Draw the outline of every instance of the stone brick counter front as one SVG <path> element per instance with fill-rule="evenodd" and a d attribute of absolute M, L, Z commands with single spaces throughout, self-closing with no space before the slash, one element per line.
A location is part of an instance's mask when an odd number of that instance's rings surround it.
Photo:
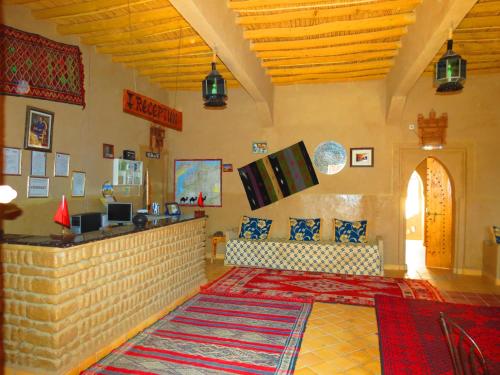
<path fill-rule="evenodd" d="M 206 281 L 204 267 L 206 231 L 206 218 L 201 218 L 65 248 L 4 243 L 2 249 L 4 296 L 4 323 L 3 332 L 6 367 L 41 374 L 53 374 L 76 373 L 97 360 L 132 335 L 134 330 L 144 328 L 167 311 L 177 301 L 193 292 Z"/>

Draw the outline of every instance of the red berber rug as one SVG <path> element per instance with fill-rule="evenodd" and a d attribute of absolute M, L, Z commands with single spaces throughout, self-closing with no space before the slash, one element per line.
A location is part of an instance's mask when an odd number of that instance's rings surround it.
<path fill-rule="evenodd" d="M 439 322 L 439 312 L 444 312 L 471 335 L 481 349 L 485 357 L 490 374 L 500 374 L 500 307 L 493 307 L 465 305 L 430 301 L 408 300 L 380 295 L 376 295 L 376 310 L 379 332 L 379 340 L 383 375 L 453 375 L 452 364 L 446 341 Z"/>
<path fill-rule="evenodd" d="M 317 302 L 339 303 L 368 306 L 374 306 L 374 295 L 380 294 L 413 299 L 424 299 L 438 301 L 443 300 L 437 289 L 425 280 L 418 280 L 373 276 L 347 275 L 312 272 L 290 271 L 255 268 L 242 268 L 238 267 L 232 269 L 216 280 L 202 287 L 204 292 L 216 295 L 235 296 L 244 296 L 256 298 L 268 298 L 298 301 L 308 301 L 313 300 Z"/>
<path fill-rule="evenodd" d="M 117 375 L 121 374 L 152 375 L 174 374 L 195 375 L 216 375 L 227 374 L 250 375 L 289 375 L 293 373 L 307 320 L 311 310 L 311 304 L 298 302 L 238 298 L 198 294 L 142 332 L 115 350 L 106 357 L 82 373 L 84 375 Z"/>

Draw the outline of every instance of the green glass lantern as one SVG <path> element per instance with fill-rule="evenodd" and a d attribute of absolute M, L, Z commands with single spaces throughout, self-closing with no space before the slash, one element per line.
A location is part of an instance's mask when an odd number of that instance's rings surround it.
<path fill-rule="evenodd" d="M 466 60 L 452 50 L 454 40 L 450 39 L 447 42 L 447 51 L 435 65 L 435 84 L 438 86 L 437 91 L 438 93 L 455 92 L 463 90 L 463 84 L 466 79 Z"/>
<path fill-rule="evenodd" d="M 226 81 L 216 69 L 215 56 L 214 54 L 214 60 L 211 64 L 212 69 L 211 71 L 202 82 L 202 94 L 204 102 L 204 107 L 210 109 L 223 109 L 226 107 L 227 95 L 227 86 Z"/>

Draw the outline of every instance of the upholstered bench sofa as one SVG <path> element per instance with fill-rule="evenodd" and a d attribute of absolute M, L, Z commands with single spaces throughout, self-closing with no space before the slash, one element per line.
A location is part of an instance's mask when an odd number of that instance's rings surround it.
<path fill-rule="evenodd" d="M 383 275 L 383 242 L 381 238 L 372 243 L 352 243 L 321 241 L 296 241 L 272 239 L 264 240 L 249 240 L 240 238 L 228 240 L 226 247 L 225 265 L 244 266 L 278 269 L 334 273 L 358 275 Z"/>

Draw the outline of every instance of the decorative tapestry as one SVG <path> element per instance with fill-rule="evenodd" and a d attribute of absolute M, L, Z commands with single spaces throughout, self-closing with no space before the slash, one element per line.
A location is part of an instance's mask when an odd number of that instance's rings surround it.
<path fill-rule="evenodd" d="M 0 25 L 0 94 L 7 95 L 30 97 L 85 106 L 84 79 L 84 71 L 81 54 L 79 47 L 53 41 L 36 34 L 29 33 L 1 24 Z"/>
<path fill-rule="evenodd" d="M 300 142 L 285 149 L 281 150 L 238 169 L 251 209 L 254 210 L 273 203 L 278 200 L 318 184 L 319 183 L 304 143 Z"/>

